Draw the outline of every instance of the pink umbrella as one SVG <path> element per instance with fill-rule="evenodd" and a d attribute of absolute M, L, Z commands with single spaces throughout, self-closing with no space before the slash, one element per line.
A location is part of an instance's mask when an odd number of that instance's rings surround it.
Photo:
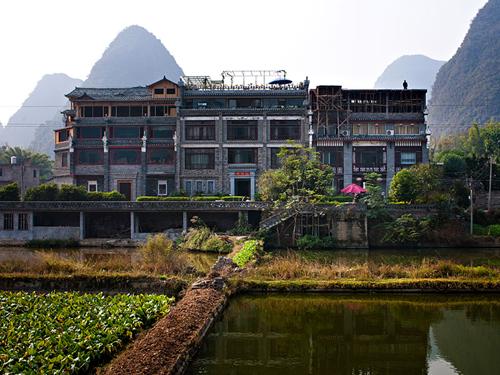
<path fill-rule="evenodd" d="M 367 192 L 365 189 L 354 183 L 352 183 L 341 190 L 341 193 L 351 195 L 356 195 L 361 193 L 365 193 Z"/>

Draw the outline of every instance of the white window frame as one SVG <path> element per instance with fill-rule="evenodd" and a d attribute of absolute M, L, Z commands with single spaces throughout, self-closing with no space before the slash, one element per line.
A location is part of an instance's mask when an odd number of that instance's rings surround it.
<path fill-rule="evenodd" d="M 184 183 L 185 191 L 188 196 L 192 196 L 193 184 L 192 180 L 185 180 Z M 189 189 L 188 187 L 189 184 Z"/>
<path fill-rule="evenodd" d="M 90 180 L 88 181 L 87 182 L 87 191 L 90 192 L 98 192 L 98 182 L 95 180 Z M 91 186 L 95 186 L 95 190 L 93 190 L 92 191 Z"/>
<path fill-rule="evenodd" d="M 203 185 L 203 180 L 196 180 L 195 183 L 195 189 L 194 194 L 199 193 L 205 193 L 204 184 Z M 198 186 L 201 185 L 201 189 L 198 189 Z"/>
<path fill-rule="evenodd" d="M 157 185 L 157 195 L 160 196 L 167 196 L 168 194 L 168 184 L 167 180 L 158 180 Z M 163 185 L 165 186 L 165 191 L 164 193 L 160 193 L 160 186 Z"/>

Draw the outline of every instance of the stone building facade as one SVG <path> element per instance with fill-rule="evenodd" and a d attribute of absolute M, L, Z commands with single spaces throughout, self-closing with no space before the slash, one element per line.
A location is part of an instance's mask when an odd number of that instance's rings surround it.
<path fill-rule="evenodd" d="M 17 183 L 18 186 L 22 194 L 28 189 L 32 187 L 40 185 L 40 172 L 38 168 L 32 165 L 30 161 L 26 161 L 24 162 L 20 162 L 8 164 L 0 164 L 0 187 L 12 183 Z"/>
<path fill-rule="evenodd" d="M 268 83 L 265 79 L 260 83 L 245 83 L 245 74 L 250 73 L 253 79 L 257 71 L 243 72 L 243 84 L 233 84 L 233 79 L 239 72 L 223 72 L 223 81 L 217 81 L 205 76 L 185 76 L 177 84 L 164 78 L 148 86 L 127 88 L 77 88 L 67 95 L 71 103 L 71 109 L 64 112 L 66 119 L 65 127 L 55 131 L 55 181 L 59 184 L 66 183 L 83 185 L 90 191 L 120 191 L 133 200 L 139 195 L 169 195 L 175 191 L 184 190 L 188 195 L 220 193 L 254 198 L 257 191 L 256 182 L 262 171 L 279 166 L 277 155 L 281 147 L 292 147 L 290 141 L 316 147 L 324 163 L 331 165 L 335 173 L 333 185 L 337 190 L 353 182 L 362 183 L 364 173 L 379 172 L 386 187 L 399 169 L 418 163 L 428 163 L 427 137 L 425 121 L 425 90 L 347 90 L 339 86 L 319 86 L 309 91 L 309 80 L 294 84 L 284 78 Z M 231 82 L 224 82 L 224 77 L 230 78 Z"/>

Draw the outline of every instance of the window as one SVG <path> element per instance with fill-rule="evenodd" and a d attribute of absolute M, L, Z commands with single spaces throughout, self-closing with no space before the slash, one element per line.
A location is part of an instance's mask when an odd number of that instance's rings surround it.
<path fill-rule="evenodd" d="M 419 126 L 414 124 L 396 124 L 395 129 L 395 134 L 400 135 L 404 135 L 419 134 Z"/>
<path fill-rule="evenodd" d="M 157 95 L 163 95 L 164 93 L 164 89 L 162 88 L 155 88 L 154 90 L 154 94 Z"/>
<path fill-rule="evenodd" d="M 65 129 L 64 130 L 60 130 L 56 132 L 56 142 L 59 143 L 63 142 L 68 140 L 69 136 L 69 130 Z"/>
<path fill-rule="evenodd" d="M 338 167 L 343 166 L 343 149 L 339 147 L 339 148 L 328 149 L 324 149 L 320 151 L 321 159 L 322 163 Z"/>
<path fill-rule="evenodd" d="M 271 148 L 271 169 L 276 169 L 282 166 L 279 158 L 278 155 L 281 149 L 279 148 Z"/>
<path fill-rule="evenodd" d="M 271 120 L 270 133 L 270 140 L 300 140 L 301 136 L 300 131 L 300 120 Z"/>
<path fill-rule="evenodd" d="M 185 136 L 186 140 L 215 140 L 215 121 L 195 121 L 191 122 L 185 122 L 185 130 L 186 134 Z"/>
<path fill-rule="evenodd" d="M 204 193 L 203 186 L 203 181 L 196 181 L 195 184 L 195 194 L 198 193 Z"/>
<path fill-rule="evenodd" d="M 113 138 L 121 138 L 125 139 L 134 138 L 139 138 L 142 136 L 142 132 L 140 127 L 114 127 L 113 126 L 112 131 Z"/>
<path fill-rule="evenodd" d="M 168 192 L 167 187 L 167 181 L 165 180 L 159 180 L 158 183 L 158 196 L 166 196 Z"/>
<path fill-rule="evenodd" d="M 104 132 L 102 127 L 80 127 L 78 128 L 77 129 L 77 136 L 78 138 L 91 139 L 101 139 L 103 135 Z"/>
<path fill-rule="evenodd" d="M 90 149 L 86 150 L 77 150 L 77 158 L 78 164 L 95 165 L 97 165 L 102 164 L 103 160 L 103 151 L 98 149 Z"/>
<path fill-rule="evenodd" d="M 152 138 L 161 139 L 173 139 L 173 137 L 175 130 L 173 127 L 161 126 L 156 126 L 151 128 L 151 136 Z"/>
<path fill-rule="evenodd" d="M 185 149 L 185 169 L 214 169 L 215 165 L 215 149 Z"/>
<path fill-rule="evenodd" d="M 381 124 L 368 124 L 368 134 L 373 135 L 381 135 L 385 134 L 385 126 Z"/>
<path fill-rule="evenodd" d="M 105 117 L 109 116 L 108 107 L 109 106 L 83 106 L 81 107 L 80 108 L 80 117 Z"/>
<path fill-rule="evenodd" d="M 191 194 L 192 196 L 192 182 L 190 181 L 185 181 L 185 188 L 186 194 L 190 196 Z"/>
<path fill-rule="evenodd" d="M 150 116 L 156 117 L 171 116 L 175 116 L 175 106 L 167 106 L 161 105 L 163 106 L 151 106 L 150 109 Z"/>
<path fill-rule="evenodd" d="M 174 162 L 174 149 L 152 147 L 148 149 L 148 162 L 152 164 L 173 164 Z"/>
<path fill-rule="evenodd" d="M 166 90 L 166 94 L 169 95 L 174 95 L 176 91 L 175 88 L 167 88 Z"/>
<path fill-rule="evenodd" d="M 18 216 L 18 230 L 23 231 L 28 230 L 28 214 L 26 213 L 20 213 Z"/>
<path fill-rule="evenodd" d="M 87 182 L 87 191 L 90 192 L 98 192 L 98 185 L 97 181 L 93 180 Z"/>
<path fill-rule="evenodd" d="M 111 160 L 112 164 L 140 164 L 140 149 L 110 149 Z"/>
<path fill-rule="evenodd" d="M 61 156 L 60 165 L 62 167 L 67 167 L 68 165 L 68 154 L 67 152 L 63 152 L 62 154 L 61 152 Z"/>
<path fill-rule="evenodd" d="M 243 149 L 235 148 L 229 148 L 228 151 L 228 164 L 252 164 L 256 163 L 257 156 L 257 149 L 241 148 Z"/>
<path fill-rule="evenodd" d="M 372 148 L 360 148 L 355 151 L 354 155 L 355 157 L 354 164 L 359 167 L 379 167 L 385 165 L 385 154 L 381 148 L 370 147 Z"/>
<path fill-rule="evenodd" d="M 3 176 L 3 171 L 1 167 L 0 170 L 0 176 Z"/>
<path fill-rule="evenodd" d="M 111 116 L 116 117 L 136 117 L 147 116 L 148 110 L 147 111 L 147 106 L 114 106 L 112 107 L 111 108 Z"/>
<path fill-rule="evenodd" d="M 207 185 L 206 193 L 209 194 L 213 194 L 215 191 L 215 181 L 211 180 L 209 180 L 206 185 Z"/>
<path fill-rule="evenodd" d="M 401 165 L 412 165 L 416 164 L 417 157 L 415 152 L 401 152 Z"/>
<path fill-rule="evenodd" d="M 257 140 L 257 131 L 258 133 L 257 121 L 235 120 L 229 120 L 227 123 L 227 140 Z"/>
<path fill-rule="evenodd" d="M 4 213 L 4 217 L 3 226 L 4 230 L 14 230 L 14 214 L 12 213 Z"/>
<path fill-rule="evenodd" d="M 37 176 L 37 171 L 35 168 L 33 171 L 33 178 L 35 178 L 36 180 Z"/>

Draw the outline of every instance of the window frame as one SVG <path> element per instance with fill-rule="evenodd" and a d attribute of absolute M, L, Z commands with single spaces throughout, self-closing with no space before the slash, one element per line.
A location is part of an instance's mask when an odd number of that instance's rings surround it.
<path fill-rule="evenodd" d="M 14 213 L 7 212 L 3 214 L 3 230 L 9 231 L 13 231 L 14 229 Z"/>
<path fill-rule="evenodd" d="M 98 181 L 96 180 L 88 180 L 87 183 L 87 192 L 99 192 Z M 92 191 L 91 186 L 95 186 L 95 190 L 93 190 Z"/>
<path fill-rule="evenodd" d="M 157 183 L 157 196 L 167 196 L 168 194 L 168 181 L 166 180 L 158 180 Z M 163 184 L 165 188 L 165 192 L 164 193 L 160 193 L 160 186 L 162 186 Z"/>

